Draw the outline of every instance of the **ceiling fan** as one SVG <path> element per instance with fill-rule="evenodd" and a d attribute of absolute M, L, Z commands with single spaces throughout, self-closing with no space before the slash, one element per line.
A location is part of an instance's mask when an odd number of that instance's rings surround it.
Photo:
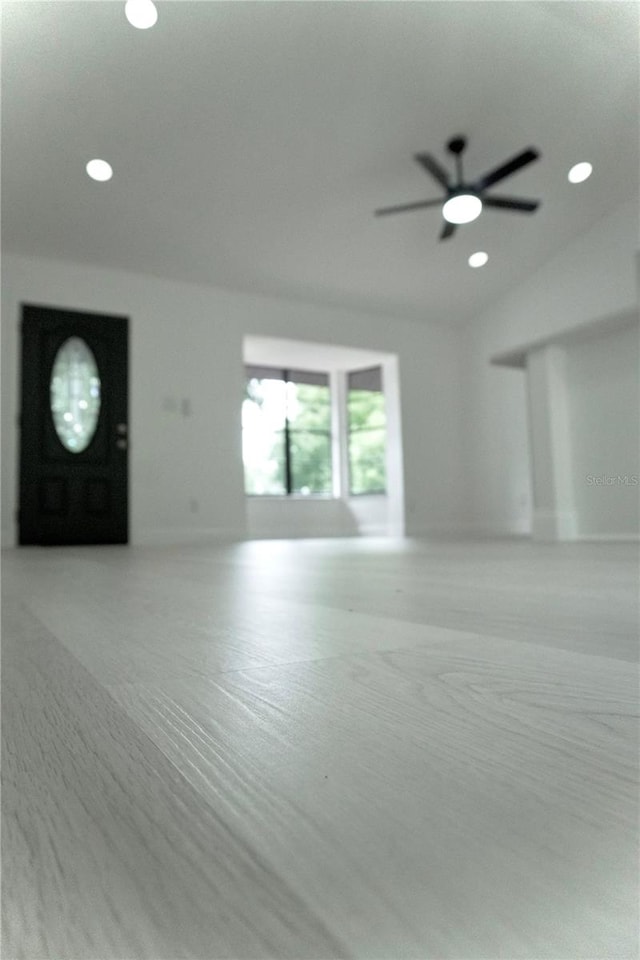
<path fill-rule="evenodd" d="M 440 234 L 440 241 L 453 235 L 457 225 L 470 222 L 480 216 L 483 206 L 504 210 L 532 213 L 538 208 L 540 201 L 501 196 L 486 196 L 485 191 L 499 181 L 513 174 L 540 156 L 538 151 L 531 147 L 526 149 L 472 183 L 464 183 L 462 168 L 462 156 L 467 144 L 466 137 L 456 136 L 447 142 L 447 149 L 456 159 L 456 181 L 451 180 L 446 171 L 434 157 L 426 153 L 415 154 L 414 158 L 446 191 L 445 199 L 433 199 L 375 210 L 376 217 L 434 206 L 441 206 L 445 223 Z"/>

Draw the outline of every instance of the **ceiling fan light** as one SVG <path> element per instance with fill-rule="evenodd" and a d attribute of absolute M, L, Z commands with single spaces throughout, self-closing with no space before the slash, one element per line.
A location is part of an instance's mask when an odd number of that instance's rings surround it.
<path fill-rule="evenodd" d="M 576 184 L 585 181 L 592 174 L 592 165 L 588 162 L 580 162 L 571 168 L 568 174 L 568 178 L 570 182 Z"/>
<path fill-rule="evenodd" d="M 147 29 L 153 26 L 157 22 L 158 16 L 157 10 L 152 0 L 127 0 L 125 7 L 125 14 L 127 19 L 131 25 L 139 29 Z"/>
<path fill-rule="evenodd" d="M 444 219 L 451 223 L 458 224 L 468 223 L 476 219 L 480 214 L 482 210 L 482 202 L 479 197 L 473 194 L 459 194 L 447 200 L 442 209 Z"/>
<path fill-rule="evenodd" d="M 97 158 L 91 160 L 87 163 L 85 168 L 88 176 L 97 181 L 103 182 L 111 179 L 113 172 L 111 165 L 106 161 Z"/>

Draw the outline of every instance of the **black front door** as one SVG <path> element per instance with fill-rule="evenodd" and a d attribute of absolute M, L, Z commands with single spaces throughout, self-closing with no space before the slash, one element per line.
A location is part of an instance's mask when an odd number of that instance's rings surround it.
<path fill-rule="evenodd" d="M 128 318 L 22 305 L 22 373 L 21 396 L 19 542 L 23 544 L 85 544 L 128 543 Z"/>

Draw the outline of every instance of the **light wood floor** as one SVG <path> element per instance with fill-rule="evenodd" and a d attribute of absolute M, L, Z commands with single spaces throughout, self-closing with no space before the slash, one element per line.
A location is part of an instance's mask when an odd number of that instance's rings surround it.
<path fill-rule="evenodd" d="M 344 541 L 257 542 L 214 547 L 21 549 L 3 556 L 3 957 L 62 960 L 213 958 L 532 958 L 632 958 L 638 956 L 638 546 L 603 544 L 542 545 L 525 542 Z"/>

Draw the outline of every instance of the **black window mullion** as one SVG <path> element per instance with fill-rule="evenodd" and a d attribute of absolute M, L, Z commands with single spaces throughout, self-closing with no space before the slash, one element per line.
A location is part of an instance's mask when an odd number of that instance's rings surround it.
<path fill-rule="evenodd" d="M 287 495 L 292 495 L 292 468 L 291 461 L 290 438 L 289 412 L 288 407 L 288 389 L 285 395 L 285 429 L 284 433 L 285 443 L 285 477 L 286 491 Z M 288 370 L 283 370 L 282 375 L 286 386 L 288 386 L 290 374 Z"/>
<path fill-rule="evenodd" d="M 285 420 L 285 427 L 284 435 L 285 441 L 285 476 L 286 492 L 288 496 L 292 493 L 292 473 L 291 462 L 290 439 L 288 420 Z"/>
<path fill-rule="evenodd" d="M 280 433 L 284 443 L 284 484 L 286 497 L 294 494 L 295 480 L 295 469 L 293 445 L 295 436 L 314 436 L 326 438 L 329 446 L 330 455 L 331 429 L 313 428 L 296 428 L 290 420 L 288 388 L 285 393 L 284 426 Z M 255 379 L 282 380 L 287 387 L 289 383 L 298 383 L 329 388 L 329 379 L 328 374 L 304 371 L 293 371 L 289 369 L 252 365 L 246 365 L 247 380 Z M 330 407 L 330 398 L 326 405 Z"/>

